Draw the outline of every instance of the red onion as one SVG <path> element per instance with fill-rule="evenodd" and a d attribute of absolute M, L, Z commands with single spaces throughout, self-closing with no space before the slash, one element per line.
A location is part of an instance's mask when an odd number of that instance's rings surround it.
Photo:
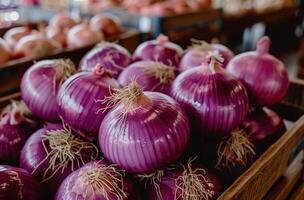
<path fill-rule="evenodd" d="M 174 67 L 167 66 L 161 63 L 150 61 L 140 61 L 132 64 L 125 69 L 119 76 L 118 81 L 122 86 L 128 86 L 134 78 L 143 91 L 154 91 L 164 93 L 170 96 L 172 82 L 175 78 L 175 71 Z"/>
<path fill-rule="evenodd" d="M 66 47 L 67 45 L 66 39 L 66 35 L 65 31 L 61 28 L 59 28 L 52 26 L 48 26 L 46 29 L 46 34 L 47 38 L 48 38 L 55 41 L 59 44 L 62 46 L 60 47 Z"/>
<path fill-rule="evenodd" d="M 93 72 L 82 72 L 75 75 L 69 78 L 63 85 L 60 89 L 57 100 L 59 108 L 58 111 L 59 114 L 67 124 L 71 126 L 74 130 L 82 136 L 92 141 L 97 134 L 101 123 L 106 113 L 103 109 L 105 105 L 98 103 L 98 100 L 104 99 L 105 97 L 110 95 L 110 93 L 114 88 L 118 88 L 119 85 L 115 79 L 111 78 L 107 72 L 98 64 Z"/>
<path fill-rule="evenodd" d="M 131 63 L 131 55 L 128 50 L 118 44 L 106 42 L 102 42 L 97 45 L 97 47 L 88 52 L 82 59 L 80 64 L 82 72 L 83 71 L 89 71 L 93 70 L 96 65 L 99 64 L 103 66 L 106 69 L 111 72 L 112 76 L 115 78 L 117 78 L 120 72 Z"/>
<path fill-rule="evenodd" d="M 98 200 L 134 200 L 138 198 L 135 195 L 135 188 L 132 183 L 121 174 L 117 169 L 110 165 L 108 165 L 103 161 L 92 161 L 79 169 L 71 173 L 64 181 L 57 192 L 56 196 L 53 200 Z"/>
<path fill-rule="evenodd" d="M 45 33 L 35 33 L 23 37 L 18 41 L 15 47 L 14 52 L 15 56 L 17 57 L 38 58 L 55 53 L 57 50 L 61 49 L 60 44 L 59 44 L 55 41 L 47 38 L 44 34 Z"/>
<path fill-rule="evenodd" d="M 203 41 L 196 40 L 192 40 L 193 44 L 192 45 L 189 49 L 184 55 L 180 62 L 179 69 L 180 71 L 184 71 L 191 68 L 196 67 L 201 65 L 202 63 L 207 61 L 209 57 L 209 53 L 216 51 L 223 57 L 223 61 L 222 66 L 225 68 L 228 63 L 233 57 L 234 55 L 232 51 L 226 47 L 220 44 L 209 44 Z"/>
<path fill-rule="evenodd" d="M 94 31 L 90 28 L 89 23 L 87 20 L 84 20 L 83 23 L 80 24 L 75 26 L 68 31 L 67 36 L 67 45 L 72 48 L 76 48 L 94 44 L 103 40 L 103 35 L 102 33 L 98 31 Z"/>
<path fill-rule="evenodd" d="M 289 83 L 288 76 L 286 69 L 283 63 L 272 55 L 268 54 L 269 48 L 271 42 L 269 37 L 264 37 L 259 40 L 256 51 L 243 53 L 233 58 L 227 66 L 227 70 L 232 74 L 242 81 L 242 82 L 246 87 L 252 104 L 260 106 L 269 106 L 274 104 L 278 102 L 286 95 L 288 88 Z"/>
<path fill-rule="evenodd" d="M 0 53 L 1 51 L 0 60 L 0 65 L 1 65 L 7 62 L 11 57 L 11 50 L 7 43 L 6 42 L 6 41 L 1 38 L 0 39 Z"/>
<path fill-rule="evenodd" d="M 157 179 L 150 187 L 148 195 L 148 200 L 154 200 L 156 199 L 169 200 L 202 199 L 207 200 L 215 199 L 219 195 L 223 188 L 223 185 L 218 177 L 210 170 L 205 167 L 200 166 L 196 165 L 191 166 L 191 162 L 190 162 L 181 169 L 179 168 L 172 170 L 168 171 L 165 175 Z"/>
<path fill-rule="evenodd" d="M 135 60 L 147 60 L 158 61 L 163 63 L 167 65 L 178 66 L 183 52 L 182 48 L 176 44 L 169 41 L 167 36 L 161 35 L 155 40 L 153 40 L 145 42 L 138 46 L 133 56 Z"/>
<path fill-rule="evenodd" d="M 38 123 L 34 122 L 30 116 L 31 114 L 23 102 L 14 101 L 2 111 L 0 122 L 0 156 L 1 164 L 17 165 L 19 158 L 20 152 L 29 135 L 36 131 L 38 128 Z"/>
<path fill-rule="evenodd" d="M 18 199 L 27 200 L 40 200 L 40 188 L 39 184 L 31 175 L 31 174 L 26 171 L 22 169 L 4 165 L 0 165 L 0 199 L 3 200 L 20 200 Z"/>
<path fill-rule="evenodd" d="M 48 126 L 38 130 L 28 139 L 21 152 L 20 161 L 20 167 L 27 170 L 29 172 L 40 181 L 44 184 L 45 189 L 52 194 L 56 191 L 60 184 L 70 173 L 84 165 L 84 164 L 98 158 L 98 149 L 94 144 L 86 141 L 78 137 L 71 132 L 70 128 L 58 124 L 56 125 Z"/>
<path fill-rule="evenodd" d="M 175 162 L 179 158 L 186 148 L 190 138 L 189 123 L 186 115 L 177 102 L 168 96 L 157 92 L 143 92 L 137 84 L 133 83 L 128 86 L 118 91 L 111 96 L 104 99 L 103 103 L 107 103 L 108 107 L 115 106 L 108 113 L 102 122 L 99 131 L 99 142 L 101 150 L 106 158 L 128 172 L 136 174 L 144 174 L 151 173 L 168 165 Z"/>
<path fill-rule="evenodd" d="M 95 15 L 90 21 L 90 28 L 95 31 L 99 31 L 103 33 L 106 38 L 111 37 L 117 36 L 122 33 L 122 29 L 120 24 L 118 20 L 116 18 L 108 16 L 101 14 L 97 14 L 99 15 Z"/>
<path fill-rule="evenodd" d="M 77 23 L 77 21 L 71 17 L 65 12 L 59 12 L 51 19 L 49 24 L 54 27 L 61 29 L 69 29 L 76 25 Z"/>
<path fill-rule="evenodd" d="M 185 109 L 188 113 L 193 123 L 195 130 L 201 130 L 201 133 L 206 135 L 225 135 L 230 133 L 234 129 L 238 127 L 245 118 L 248 110 L 248 99 L 245 87 L 239 81 L 224 70 L 216 60 L 217 56 L 211 57 L 211 61 L 209 65 L 204 64 L 200 66 L 185 71 L 178 76 L 173 83 L 172 90 L 172 95 Z"/>
<path fill-rule="evenodd" d="M 9 29 L 4 35 L 4 37 L 3 37 L 11 47 L 14 47 L 19 40 L 23 37 L 33 33 L 35 33 L 36 32 L 32 30 L 32 27 L 28 26 L 24 26 L 20 27 L 17 27 Z"/>
<path fill-rule="evenodd" d="M 27 70 L 22 79 L 21 84 L 21 91 L 22 97 L 26 104 L 34 115 L 46 121 L 55 122 L 60 120 L 57 111 L 57 104 L 56 99 L 57 93 L 60 87 L 67 78 L 73 74 L 76 70 L 74 64 L 69 60 L 56 59 L 54 60 L 46 60 L 40 61 L 36 63 Z"/>
<path fill-rule="evenodd" d="M 262 153 L 272 144 L 284 134 L 286 130 L 283 120 L 280 116 L 271 110 L 265 107 L 264 108 L 258 109 L 248 115 L 241 125 L 241 127 L 248 135 L 248 136 L 255 146 L 257 155 Z"/>

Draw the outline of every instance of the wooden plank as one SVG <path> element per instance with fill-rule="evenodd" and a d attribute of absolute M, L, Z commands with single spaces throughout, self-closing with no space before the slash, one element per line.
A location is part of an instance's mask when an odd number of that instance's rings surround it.
<path fill-rule="evenodd" d="M 300 185 L 294 192 L 288 200 L 303 200 L 304 198 L 304 181 L 302 178 L 302 183 L 300 183 Z"/>
<path fill-rule="evenodd" d="M 296 157 L 293 161 L 289 166 L 287 170 L 282 177 L 280 177 L 278 181 L 275 184 L 270 190 L 263 200 L 282 200 L 286 199 L 289 194 L 301 178 L 304 164 L 303 165 L 304 154 L 304 150 L 302 150 Z"/>

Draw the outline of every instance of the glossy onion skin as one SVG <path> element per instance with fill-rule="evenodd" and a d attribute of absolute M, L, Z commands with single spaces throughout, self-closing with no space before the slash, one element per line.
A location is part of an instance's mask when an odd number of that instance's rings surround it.
<path fill-rule="evenodd" d="M 163 199 L 164 200 L 175 200 L 174 196 L 176 191 L 178 195 L 177 196 L 182 195 L 182 191 L 176 187 L 176 181 L 177 181 L 179 177 L 183 175 L 183 170 L 179 169 L 174 169 L 176 170 L 168 171 L 166 175 L 161 178 L 161 181 L 157 181 L 158 186 L 159 184 L 160 190 L 160 194 L 162 195 Z M 203 171 L 200 171 L 196 174 L 203 175 L 209 182 L 210 186 L 208 187 L 207 183 L 201 178 L 199 180 L 204 184 L 205 188 L 207 188 L 214 192 L 214 196 L 212 197 L 218 197 L 223 188 L 223 185 L 221 181 L 215 174 L 215 173 L 208 169 L 204 167 L 198 166 L 192 166 L 191 168 L 193 171 L 198 169 L 203 170 L 207 173 L 203 173 Z M 154 186 L 150 184 L 148 191 L 148 200 L 159 200 L 157 193 Z M 181 197 L 176 199 L 177 200 L 185 200 Z M 180 183 L 179 180 L 177 183 Z"/>
<path fill-rule="evenodd" d="M 64 82 L 58 93 L 58 112 L 65 122 L 74 129 L 77 133 L 86 138 L 92 141 L 98 132 L 101 122 L 107 113 L 102 111 L 95 113 L 104 106 L 101 102 L 96 102 L 96 100 L 103 100 L 105 97 L 110 95 L 109 88 L 119 88 L 118 84 L 115 79 L 110 78 L 107 76 L 103 76 L 101 77 L 96 75 L 92 72 L 82 72 L 72 76 Z"/>
<path fill-rule="evenodd" d="M 286 128 L 282 118 L 276 113 L 268 108 L 265 107 L 263 108 L 258 109 L 251 113 L 249 113 L 245 120 L 242 122 L 241 126 L 245 131 L 250 139 L 255 145 L 256 151 L 257 154 L 261 154 L 264 151 L 272 144 L 277 140 L 286 132 Z"/>
<path fill-rule="evenodd" d="M 177 67 L 178 67 L 183 51 L 181 47 L 169 41 L 163 44 L 159 44 L 156 40 L 151 40 L 153 41 L 149 41 L 145 42 L 138 46 L 133 56 L 135 60 L 145 60 L 158 61 L 163 63 L 167 65 L 171 65 Z"/>
<path fill-rule="evenodd" d="M 54 60 L 43 60 L 45 61 L 40 61 L 36 63 L 27 70 L 22 79 L 21 84 L 21 90 L 22 98 L 28 107 L 34 115 L 46 121 L 55 122 L 61 121 L 57 113 L 57 106 L 56 97 L 58 90 L 60 86 L 57 80 L 55 86 L 53 81 L 56 74 L 55 65 Z"/>
<path fill-rule="evenodd" d="M 30 123 L 23 120 L 14 125 L 13 126 L 10 122 L 11 113 L 6 113 L 5 115 L 1 117 L 0 124 L 0 163 L 2 164 L 17 165 L 19 162 L 19 158 L 21 150 L 26 141 L 26 139 L 39 127 L 37 127 L 33 124 Z"/>
<path fill-rule="evenodd" d="M 0 199 L 3 200 L 20 200 L 18 199 L 27 200 L 40 200 L 40 192 L 41 192 L 39 184 L 30 173 L 22 169 L 4 165 L 0 165 Z"/>
<path fill-rule="evenodd" d="M 130 65 L 124 70 L 123 71 L 118 78 L 118 81 L 120 85 L 125 86 L 129 85 L 135 77 L 136 81 L 143 91 L 151 91 L 160 92 L 165 94 L 170 95 L 173 80 L 167 83 L 162 84 L 159 79 L 158 79 L 152 74 L 146 72 L 147 69 L 148 71 L 149 66 L 154 64 L 155 66 L 155 62 L 151 61 L 139 61 Z"/>
<path fill-rule="evenodd" d="M 110 71 L 112 76 L 115 78 L 117 78 L 121 71 L 130 64 L 132 60 L 131 55 L 128 50 L 121 46 L 117 44 L 107 42 L 103 42 L 98 45 L 98 46 L 87 53 L 82 59 L 80 66 L 82 71 L 92 71 L 97 64 L 101 65 L 106 69 Z"/>
<path fill-rule="evenodd" d="M 230 60 L 234 57 L 234 53 L 229 49 L 225 46 L 220 44 L 210 44 L 212 50 L 208 51 L 201 51 L 197 49 L 193 48 L 186 52 L 182 58 L 180 63 L 179 68 L 180 71 L 184 71 L 191 68 L 199 66 L 203 63 L 208 62 L 209 52 L 216 51 L 222 56 L 224 60 L 222 64 L 223 68 L 225 68 Z"/>
<path fill-rule="evenodd" d="M 42 181 L 46 170 L 50 167 L 50 158 L 46 159 L 47 154 L 43 146 L 42 137 L 43 135 L 47 134 L 48 131 L 61 129 L 64 127 L 60 124 L 51 124 L 40 129 L 30 136 L 26 143 L 22 149 L 20 157 L 20 168 L 24 169 L 33 174 L 33 175 L 37 180 Z M 83 164 L 80 162 L 78 163 L 74 162 L 73 169 L 71 164 L 66 168 L 55 173 L 53 177 L 43 183 L 43 186 L 50 195 L 54 195 L 63 180 L 74 170 L 78 169 Z M 93 156 L 86 148 L 79 153 L 82 155 L 83 162 L 86 163 L 91 161 Z M 52 174 L 53 170 L 49 170 L 46 174 L 46 178 L 49 178 Z M 45 145 L 50 153 L 50 147 L 47 141 Z"/>
<path fill-rule="evenodd" d="M 123 119 L 121 115 L 125 105 L 121 103 L 108 112 L 100 127 L 99 134 L 99 145 L 105 157 L 111 162 L 116 164 L 122 169 L 134 174 L 145 174 L 150 173 L 162 168 L 168 164 L 173 163 L 182 155 L 188 144 L 190 136 L 190 128 L 188 119 L 185 112 L 181 108 L 178 103 L 168 96 L 157 92 L 144 92 L 145 96 L 151 100 L 150 104 L 142 108 L 137 108 L 135 111 L 126 113 Z"/>
<path fill-rule="evenodd" d="M 112 194 L 109 195 L 109 199 L 105 198 L 101 193 L 95 190 L 92 190 L 91 185 L 88 185 L 83 182 L 81 177 L 86 171 L 99 168 L 95 166 L 101 166 L 106 165 L 108 164 L 103 161 L 91 161 L 79 169 L 73 172 L 63 181 L 58 190 L 54 199 L 55 200 L 119 200 Z M 128 197 L 123 198 L 123 200 L 136 200 L 137 198 L 135 188 L 133 184 L 129 179 L 123 178 L 123 187 L 124 191 L 127 196 Z M 83 195 L 87 194 L 88 196 L 87 197 L 83 196 Z"/>
<path fill-rule="evenodd" d="M 265 45 L 265 38 L 262 38 L 259 42 L 257 46 L 257 50 L 252 52 L 248 52 L 240 54 L 233 58 L 229 63 L 227 67 L 228 71 L 239 79 L 245 85 L 248 92 L 249 97 L 252 104 L 258 106 L 270 106 L 278 102 L 286 95 L 288 88 L 289 83 L 288 76 L 287 72 L 283 63 L 272 55 L 268 54 L 269 43 Z"/>
<path fill-rule="evenodd" d="M 245 119 L 248 109 L 248 97 L 244 86 L 239 81 L 229 74 L 223 69 L 215 73 L 210 73 L 208 67 L 204 66 L 200 66 L 183 72 L 174 80 L 172 88 L 172 96 L 184 107 L 193 123 L 193 129 L 194 129 L 204 135 L 225 135 L 230 134 L 231 131 L 239 126 L 241 122 Z"/>

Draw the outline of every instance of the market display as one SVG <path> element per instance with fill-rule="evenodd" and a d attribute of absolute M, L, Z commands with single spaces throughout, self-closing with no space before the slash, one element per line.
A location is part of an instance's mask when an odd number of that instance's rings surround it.
<path fill-rule="evenodd" d="M 268 53 L 270 41 L 268 37 L 261 38 L 257 45 L 257 51 L 244 53 L 234 56 L 233 52 L 221 44 L 211 44 L 195 40 L 195 44 L 187 50 L 170 41 L 164 34 L 155 39 L 140 44 L 132 56 L 124 47 L 108 42 L 104 42 L 86 54 L 80 63 L 78 72 L 72 61 L 61 59 L 38 61 L 25 72 L 21 85 L 23 103 L 15 102 L 3 110 L 0 123 L 0 130 L 8 140 L 15 140 L 19 142 L 9 144 L 1 141 L 0 163 L 18 167 L 23 170 L 0 165 L 0 176 L 7 176 L 4 169 L 26 174 L 19 181 L 36 181 L 41 190 L 27 189 L 34 193 L 20 190 L 25 199 L 74 199 L 91 200 L 95 199 L 114 200 L 160 199 L 172 200 L 197 199 L 208 200 L 215 199 L 261 155 L 264 151 L 285 133 L 286 128 L 281 117 L 266 106 L 275 104 L 285 96 L 288 86 L 288 77 L 283 63 Z M 252 85 L 252 80 L 258 76 L 270 81 L 274 85 L 263 84 L 256 88 L 257 84 Z M 9 198 L 16 194 L 9 192 L 1 192 L 0 197 Z M 9 187 L 16 188 L 15 182 L 9 182 L 0 192 Z M 82 31 L 88 31 L 89 24 L 80 24 L 76 26 L 88 26 Z M 256 74 L 249 70 L 255 68 Z"/>

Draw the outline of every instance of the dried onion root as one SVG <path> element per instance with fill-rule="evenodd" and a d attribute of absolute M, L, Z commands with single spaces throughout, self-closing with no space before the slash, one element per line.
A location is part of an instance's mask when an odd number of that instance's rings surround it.
<path fill-rule="evenodd" d="M 53 80 L 53 87 L 54 95 L 56 90 L 57 81 L 59 81 L 58 85 L 62 85 L 64 81 L 75 73 L 76 73 L 76 68 L 73 62 L 69 59 L 57 59 L 54 61 L 55 69 L 56 73 Z"/>
<path fill-rule="evenodd" d="M 195 50 L 204 52 L 211 51 L 213 50 L 210 44 L 205 41 L 201 40 L 198 40 L 193 38 L 190 40 L 192 44 L 188 49 L 188 51 L 192 49 L 196 49 Z"/>
<path fill-rule="evenodd" d="M 163 200 L 162 194 L 160 189 L 159 182 L 161 182 L 162 177 L 165 175 L 165 171 L 163 170 L 159 170 L 156 172 L 151 174 L 145 175 L 137 175 L 137 176 L 141 182 L 144 182 L 146 188 L 149 186 L 147 185 L 152 185 L 154 188 L 156 192 L 158 199 L 159 200 Z"/>
<path fill-rule="evenodd" d="M 175 77 L 175 68 L 171 66 L 166 65 L 159 62 L 156 62 L 152 64 L 146 69 L 145 70 L 146 73 L 151 74 L 157 79 L 160 81 L 160 84 L 165 84 L 169 83 L 173 81 Z"/>
<path fill-rule="evenodd" d="M 218 159 L 217 161 L 216 168 L 220 169 L 224 168 L 229 169 L 231 169 L 231 167 L 234 167 L 239 163 L 244 166 L 246 166 L 249 160 L 248 159 L 252 158 L 255 154 L 254 145 L 250 140 L 247 135 L 243 130 L 236 130 L 229 136 L 224 137 L 220 142 L 217 152 Z"/>
<path fill-rule="evenodd" d="M 42 143 L 45 151 L 47 155 L 35 168 L 32 173 L 33 175 L 40 165 L 47 161 L 49 165 L 47 169 L 46 169 L 42 178 L 42 183 L 52 178 L 55 174 L 61 170 L 62 174 L 70 165 L 73 172 L 76 164 L 77 168 L 78 168 L 85 164 L 84 160 L 83 160 L 81 152 L 84 150 L 90 150 L 92 157 L 91 159 L 93 160 L 97 159 L 98 155 L 98 149 L 93 143 L 87 142 L 72 134 L 71 129 L 65 127 L 62 129 L 52 130 L 48 131 L 45 135 L 42 135 Z M 51 172 L 50 176 L 46 175 Z"/>

